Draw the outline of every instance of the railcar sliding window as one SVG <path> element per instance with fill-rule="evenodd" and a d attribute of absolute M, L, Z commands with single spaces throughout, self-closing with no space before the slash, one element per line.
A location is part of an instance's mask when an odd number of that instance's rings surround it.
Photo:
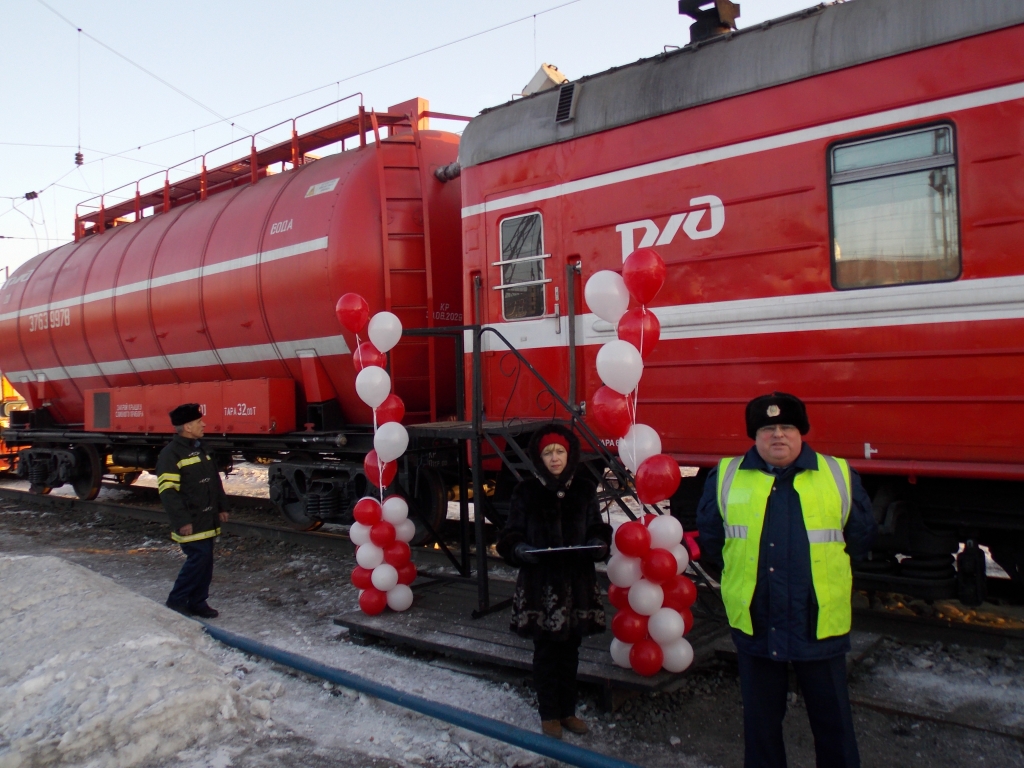
<path fill-rule="evenodd" d="M 953 280 L 960 274 L 960 247 L 953 132 L 951 126 L 941 126 L 834 146 L 831 151 L 830 193 L 833 245 L 832 252 L 834 285 L 840 289 Z"/>
<path fill-rule="evenodd" d="M 538 212 L 503 220 L 500 225 L 501 260 L 493 265 L 501 267 L 501 285 L 494 288 L 502 292 L 504 317 L 509 320 L 543 316 L 545 312 L 545 284 L 551 281 L 544 278 L 544 260 L 551 257 L 544 253 L 542 216 Z"/>

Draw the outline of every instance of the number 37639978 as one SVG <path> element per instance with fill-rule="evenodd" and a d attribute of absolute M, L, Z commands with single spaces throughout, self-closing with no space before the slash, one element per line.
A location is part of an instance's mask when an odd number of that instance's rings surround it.
<path fill-rule="evenodd" d="M 29 332 L 58 328 L 70 325 L 71 319 L 70 308 L 65 308 L 35 313 L 29 316 Z"/>

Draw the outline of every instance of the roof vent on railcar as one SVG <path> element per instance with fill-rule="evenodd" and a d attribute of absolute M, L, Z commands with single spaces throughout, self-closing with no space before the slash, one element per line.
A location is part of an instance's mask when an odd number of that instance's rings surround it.
<path fill-rule="evenodd" d="M 568 82 L 561 85 L 556 110 L 555 123 L 565 123 L 570 122 L 574 119 L 579 92 L 581 88 L 580 84 L 572 82 Z"/>
<path fill-rule="evenodd" d="M 690 25 L 690 42 L 694 43 L 713 38 L 727 33 L 731 30 L 736 29 L 735 19 L 740 16 L 740 5 L 727 0 L 679 0 L 678 6 L 679 14 L 691 16 L 696 21 Z M 702 7 L 709 5 L 713 7 L 702 10 Z"/>

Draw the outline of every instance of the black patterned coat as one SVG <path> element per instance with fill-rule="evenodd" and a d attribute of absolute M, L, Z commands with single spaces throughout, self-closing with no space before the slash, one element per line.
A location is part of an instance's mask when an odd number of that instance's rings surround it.
<path fill-rule="evenodd" d="M 535 637 L 543 633 L 557 640 L 565 640 L 573 630 L 585 635 L 601 633 L 605 630 L 606 621 L 593 558 L 580 555 L 544 555 L 537 564 L 524 563 L 515 556 L 514 547 L 523 541 L 536 548 L 582 545 L 595 539 L 611 544 L 612 528 L 602 521 L 594 482 L 579 465 L 580 448 L 578 439 L 566 428 L 554 424 L 536 432 L 528 451 L 543 479 L 529 477 L 518 484 L 513 491 L 509 516 L 497 545 L 498 552 L 509 564 L 520 568 L 516 589 L 513 597 L 512 630 L 523 637 Z M 542 436 L 557 431 L 569 441 L 570 447 L 566 469 L 557 478 L 546 471 L 537 446 Z"/>

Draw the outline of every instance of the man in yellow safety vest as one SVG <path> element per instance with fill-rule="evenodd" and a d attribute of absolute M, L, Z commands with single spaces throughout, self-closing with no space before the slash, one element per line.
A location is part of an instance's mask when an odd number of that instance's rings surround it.
<path fill-rule="evenodd" d="M 746 429 L 755 444 L 744 456 L 724 458 L 708 477 L 697 515 L 703 564 L 721 568 L 721 593 L 738 653 L 744 720 L 745 768 L 783 768 L 787 765 L 782 725 L 786 710 L 789 664 L 794 668 L 814 735 L 817 767 L 856 768 L 860 763 L 847 690 L 845 655 L 850 649 L 852 579 L 851 558 L 862 558 L 870 551 L 877 529 L 870 500 L 857 474 L 844 460 L 816 453 L 802 438 L 811 429 L 803 402 L 794 395 L 775 392 L 751 400 L 746 409 Z"/>

